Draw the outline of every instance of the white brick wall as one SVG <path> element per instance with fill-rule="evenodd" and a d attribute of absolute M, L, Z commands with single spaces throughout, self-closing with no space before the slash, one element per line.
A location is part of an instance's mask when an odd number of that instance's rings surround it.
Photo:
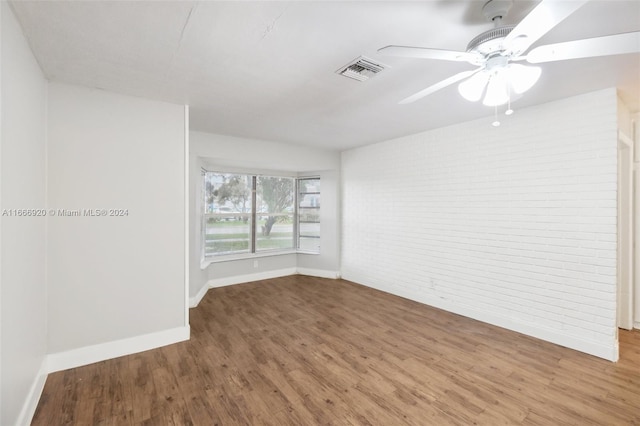
<path fill-rule="evenodd" d="M 517 111 L 498 128 L 491 127 L 490 118 L 443 128 L 344 152 L 342 158 L 343 190 L 342 275 L 346 279 L 613 360 L 617 358 L 616 315 L 616 154 L 617 145 L 616 90 L 609 89 Z"/>

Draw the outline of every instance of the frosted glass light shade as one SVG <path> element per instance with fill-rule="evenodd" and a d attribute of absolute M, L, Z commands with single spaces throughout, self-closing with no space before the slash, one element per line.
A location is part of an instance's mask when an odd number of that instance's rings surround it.
<path fill-rule="evenodd" d="M 458 90 L 462 97 L 471 102 L 476 102 L 483 98 L 483 104 L 489 106 L 497 106 L 505 104 L 508 102 L 512 94 L 522 94 L 531 88 L 538 80 L 541 74 L 541 68 L 534 66 L 527 66 L 519 64 L 510 64 L 492 68 L 491 70 L 485 69 L 473 75 L 458 85 Z"/>
<path fill-rule="evenodd" d="M 519 64 L 510 64 L 507 69 L 509 76 L 509 80 L 514 93 L 521 94 L 529 90 L 538 80 L 541 74 L 541 68 L 534 66 L 527 66 Z"/>
<path fill-rule="evenodd" d="M 508 102 L 509 98 L 508 81 L 507 76 L 503 69 L 491 74 L 483 102 L 484 105 L 489 106 L 496 106 L 504 104 Z"/>
<path fill-rule="evenodd" d="M 485 86 L 487 85 L 490 75 L 488 71 L 484 70 L 475 74 L 466 80 L 459 84 L 458 90 L 462 97 L 471 102 L 476 102 L 480 100 L 484 92 Z"/>

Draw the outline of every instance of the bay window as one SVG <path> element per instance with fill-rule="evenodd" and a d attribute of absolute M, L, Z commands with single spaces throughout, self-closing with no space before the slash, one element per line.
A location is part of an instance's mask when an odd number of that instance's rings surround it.
<path fill-rule="evenodd" d="M 311 253 L 319 253 L 320 229 L 320 179 L 316 177 L 312 178 L 300 178 L 204 171 L 203 184 L 203 210 L 202 214 L 203 244 L 203 258 L 213 260 L 221 260 L 248 257 L 260 254 L 301 251 Z"/>

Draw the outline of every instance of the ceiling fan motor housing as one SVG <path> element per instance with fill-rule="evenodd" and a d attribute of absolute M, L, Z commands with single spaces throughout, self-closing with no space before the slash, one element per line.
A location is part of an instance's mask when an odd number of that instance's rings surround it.
<path fill-rule="evenodd" d="M 486 31 L 480 34 L 470 41 L 467 47 L 467 52 L 477 52 L 485 56 L 491 55 L 503 51 L 502 41 L 516 26 L 511 25 L 509 26 L 503 26 Z"/>
<path fill-rule="evenodd" d="M 483 7 L 482 11 L 487 20 L 495 23 L 496 27 L 480 34 L 470 41 L 467 47 L 467 52 L 475 52 L 479 53 L 485 57 L 493 56 L 505 50 L 502 44 L 502 40 L 516 27 L 514 25 L 506 26 L 501 26 L 502 19 L 507 15 L 513 4 L 513 0 L 489 0 Z"/>

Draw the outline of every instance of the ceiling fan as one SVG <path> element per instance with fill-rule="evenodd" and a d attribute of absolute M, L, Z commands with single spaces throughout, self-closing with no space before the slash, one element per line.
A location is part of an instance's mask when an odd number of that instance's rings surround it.
<path fill-rule="evenodd" d="M 509 104 L 507 114 L 513 113 L 510 107 L 511 100 L 530 89 L 540 77 L 541 68 L 533 65 L 525 65 L 518 62 L 533 64 L 572 59 L 640 52 L 640 32 L 633 32 L 539 46 L 526 53 L 529 48 L 540 38 L 587 2 L 587 0 L 543 0 L 516 26 L 502 26 L 501 22 L 513 4 L 513 0 L 489 0 L 483 7 L 483 13 L 486 18 L 495 23 L 495 28 L 482 33 L 469 42 L 466 51 L 456 51 L 428 48 L 390 45 L 377 50 L 381 54 L 393 56 L 467 62 L 478 68 L 461 72 L 428 87 L 402 100 L 399 104 L 407 104 L 418 100 L 446 87 L 459 82 L 458 89 L 461 95 L 466 99 L 473 102 L 483 99 L 483 104 L 496 107 L 500 105 Z M 500 125 L 497 121 L 493 125 Z"/>

